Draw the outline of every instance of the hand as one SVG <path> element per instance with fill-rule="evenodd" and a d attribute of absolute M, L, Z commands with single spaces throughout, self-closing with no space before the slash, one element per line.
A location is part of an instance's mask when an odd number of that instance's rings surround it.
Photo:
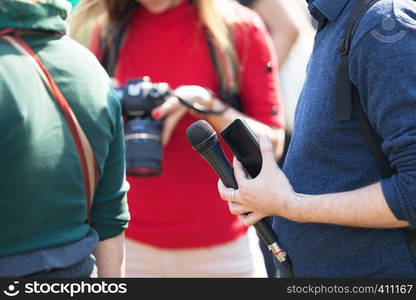
<path fill-rule="evenodd" d="M 162 137 L 162 145 L 165 146 L 169 141 L 174 129 L 183 116 L 188 112 L 197 117 L 198 118 L 202 118 L 200 114 L 191 109 L 187 108 L 181 104 L 176 96 L 180 97 L 191 104 L 197 103 L 202 106 L 209 109 L 213 106 L 214 98 L 208 90 L 199 86 L 190 85 L 188 86 L 181 86 L 174 90 L 173 96 L 166 100 L 163 104 L 152 111 L 152 117 L 155 119 L 160 119 L 166 117 L 163 128 Z"/>
<path fill-rule="evenodd" d="M 200 86 L 192 85 L 188 86 L 180 86 L 172 93 L 176 96 L 184 100 L 190 104 L 197 104 L 207 110 L 211 109 L 214 103 L 215 99 L 210 91 Z M 198 118 L 201 118 L 201 114 L 200 114 L 194 110 L 190 109 L 189 110 L 190 113 Z"/>
<path fill-rule="evenodd" d="M 289 209 L 296 200 L 297 195 L 293 190 L 285 175 L 281 171 L 276 162 L 271 141 L 267 136 L 260 139 L 260 144 L 263 160 L 263 164 L 261 172 L 256 178 L 252 179 L 247 176 L 243 167 L 238 160 L 234 157 L 234 173 L 239 189 L 237 190 L 225 187 L 221 180 L 219 180 L 218 187 L 222 199 L 229 202 L 230 212 L 238 217 L 245 225 L 250 226 L 267 216 L 281 216 L 286 217 L 290 210 Z"/>

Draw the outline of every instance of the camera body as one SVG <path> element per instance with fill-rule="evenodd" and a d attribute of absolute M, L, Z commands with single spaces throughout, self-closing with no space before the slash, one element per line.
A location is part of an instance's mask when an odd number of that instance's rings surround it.
<path fill-rule="evenodd" d="M 127 118 L 125 129 L 126 155 L 126 169 L 128 175 L 144 177 L 159 175 L 162 171 L 161 165 L 163 154 L 161 142 L 161 135 L 163 127 L 163 120 L 154 120 L 151 115 L 152 110 L 165 102 L 170 93 L 170 89 L 168 83 L 152 83 L 149 77 L 128 80 L 126 85 L 116 90 L 121 102 L 123 113 Z"/>

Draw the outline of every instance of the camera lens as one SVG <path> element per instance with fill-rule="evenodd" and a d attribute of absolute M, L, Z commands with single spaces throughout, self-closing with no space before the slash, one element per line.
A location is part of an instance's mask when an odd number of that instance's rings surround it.
<path fill-rule="evenodd" d="M 161 142 L 161 136 L 163 120 L 154 120 L 151 116 L 152 110 L 158 106 L 164 103 L 169 93 L 169 85 L 166 83 L 152 83 L 149 77 L 144 77 L 137 79 L 130 79 L 125 87 L 123 87 L 123 93 L 120 100 L 123 108 L 123 112 L 127 117 L 125 129 L 126 159 L 127 174 L 133 176 L 153 176 L 158 175 L 162 172 L 161 165 L 163 152 Z"/>
<path fill-rule="evenodd" d="M 144 119 L 136 119 L 127 123 L 126 130 L 126 160 L 127 174 L 133 176 L 155 176 L 160 174 L 162 170 L 161 168 L 162 156 L 161 133 L 161 128 L 162 124 L 161 121 L 156 121 L 149 118 Z"/>
<path fill-rule="evenodd" d="M 151 88 L 150 88 L 148 92 L 148 96 L 154 99 L 157 99 L 161 97 L 162 96 L 161 92 L 158 88 L 154 87 L 153 87 Z"/>

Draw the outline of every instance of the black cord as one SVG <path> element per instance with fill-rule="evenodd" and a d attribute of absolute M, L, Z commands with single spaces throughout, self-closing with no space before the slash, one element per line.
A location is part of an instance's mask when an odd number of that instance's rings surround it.
<path fill-rule="evenodd" d="M 176 97 L 182 105 L 195 111 L 199 113 L 204 114 L 220 115 L 224 113 L 229 108 L 228 104 L 224 109 L 220 110 L 217 110 L 207 109 L 202 105 L 201 105 L 198 103 L 190 103 L 184 99 L 172 93 L 172 96 Z"/>
<path fill-rule="evenodd" d="M 287 260 L 283 261 L 282 263 L 285 267 L 287 269 L 289 278 L 294 278 L 293 272 L 290 262 Z"/>

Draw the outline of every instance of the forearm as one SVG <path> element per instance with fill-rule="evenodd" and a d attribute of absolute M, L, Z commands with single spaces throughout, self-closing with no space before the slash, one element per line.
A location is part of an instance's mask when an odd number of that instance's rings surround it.
<path fill-rule="evenodd" d="M 299 35 L 299 30 L 295 20 L 289 10 L 285 1 L 277 0 L 259 0 L 254 3 L 254 8 L 264 20 L 268 28 L 274 44 L 278 57 L 279 65 L 283 65 L 289 54 Z"/>
<path fill-rule="evenodd" d="M 96 263 L 98 271 L 98 277 L 110 278 L 125 277 L 125 248 L 124 233 L 119 235 L 99 242 L 98 246 L 96 248 L 93 253 L 96 259 Z"/>
<path fill-rule="evenodd" d="M 292 48 L 294 45 L 298 37 L 298 32 L 296 28 L 290 28 L 283 34 L 280 32 L 271 32 L 271 36 L 275 45 L 278 58 L 278 61 L 280 67 L 284 64 L 290 53 Z"/>
<path fill-rule="evenodd" d="M 294 221 L 306 223 L 306 222 L 330 224 L 356 227 L 379 228 L 396 228 L 409 226 L 408 222 L 397 220 L 389 208 L 383 194 L 380 183 L 376 183 L 353 191 L 320 195 L 302 195 L 298 194 L 293 202 L 289 207 L 287 213 L 287 218 Z"/>
<path fill-rule="evenodd" d="M 206 120 L 210 123 L 217 132 L 221 131 L 238 118 L 244 118 L 247 122 L 250 127 L 257 136 L 262 136 L 266 135 L 269 136 L 272 142 L 275 152 L 277 158 L 280 158 L 283 152 L 285 135 L 284 129 L 280 129 L 266 125 L 253 119 L 242 113 L 230 107 L 221 115 L 216 115 L 212 114 L 204 116 Z M 216 98 L 212 107 L 213 110 L 222 110 L 226 105 Z"/>

